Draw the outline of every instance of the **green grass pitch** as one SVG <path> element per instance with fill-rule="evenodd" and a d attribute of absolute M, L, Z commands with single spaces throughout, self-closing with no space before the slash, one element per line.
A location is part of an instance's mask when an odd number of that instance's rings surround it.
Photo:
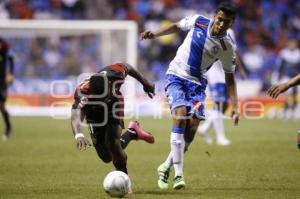
<path fill-rule="evenodd" d="M 185 175 L 187 186 L 185 190 L 176 191 L 171 189 L 164 191 L 158 190 L 156 167 L 166 159 L 169 149 L 169 139 L 171 122 L 169 118 L 161 119 L 143 118 L 139 120 L 143 128 L 152 132 L 156 138 L 156 142 L 153 146 L 140 141 L 133 141 L 126 150 L 128 157 L 128 167 L 133 186 L 134 194 L 129 198 L 154 199 L 192 199 L 196 198 L 205 199 L 295 199 L 300 198 L 300 151 L 296 146 L 296 131 L 300 126 L 299 121 L 266 120 L 268 119 L 254 120 L 241 119 L 239 127 L 233 127 L 230 120 L 226 120 L 226 129 L 228 137 L 232 140 L 232 145 L 225 147 L 205 144 L 200 136 L 196 137 L 185 157 Z M 0 141 L 0 199 L 88 199 L 97 199 L 110 198 L 102 189 L 102 182 L 105 175 L 114 168 L 111 164 L 104 164 L 98 158 L 93 148 L 82 151 L 75 150 L 74 138 L 71 134 L 70 120 L 56 120 L 45 117 L 13 117 L 14 133 L 12 139 L 7 142 Z M 0 130 L 4 130 L 2 122 Z"/>

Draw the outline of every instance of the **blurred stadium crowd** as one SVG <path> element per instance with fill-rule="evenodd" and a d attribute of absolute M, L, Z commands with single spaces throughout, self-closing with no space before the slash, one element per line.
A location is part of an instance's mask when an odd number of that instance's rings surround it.
<path fill-rule="evenodd" d="M 238 16 L 234 25 L 240 56 L 247 70 L 250 79 L 259 80 L 262 84 L 262 90 L 268 87 L 272 81 L 278 81 L 278 73 L 283 60 L 288 61 L 290 56 L 294 57 L 298 55 L 292 55 L 289 50 L 285 49 L 289 41 L 294 41 L 292 47 L 298 49 L 299 54 L 300 28 L 300 1 L 290 0 L 232 0 L 238 8 Z M 140 32 L 145 29 L 154 30 L 167 25 L 173 21 L 178 21 L 184 16 L 198 13 L 209 17 L 213 16 L 216 6 L 222 1 L 216 0 L 111 0 L 8 0 L 0 2 L 0 19 L 100 19 L 133 20 L 138 22 Z M 16 62 L 16 79 L 24 77 L 34 78 L 34 76 L 51 79 L 57 79 L 87 71 L 95 70 L 101 63 L 94 43 L 97 38 L 92 36 L 62 38 L 58 41 L 43 39 L 30 40 L 27 38 L 20 38 L 11 41 L 11 45 L 18 58 Z M 158 81 L 162 80 L 169 62 L 173 57 L 184 36 L 184 32 L 182 35 L 171 35 L 152 41 L 139 42 L 139 55 L 138 66 L 141 71 L 149 75 L 152 80 Z M 300 59 L 292 62 L 294 73 L 300 73 Z M 24 48 L 31 49 L 24 53 Z"/>

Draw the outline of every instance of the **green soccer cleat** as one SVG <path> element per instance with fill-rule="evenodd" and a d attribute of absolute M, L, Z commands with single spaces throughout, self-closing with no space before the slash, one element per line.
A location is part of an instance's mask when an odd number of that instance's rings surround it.
<path fill-rule="evenodd" d="M 157 169 L 159 177 L 158 183 L 158 187 L 161 189 L 168 189 L 168 181 L 170 169 L 165 166 L 164 163 L 160 165 Z"/>
<path fill-rule="evenodd" d="M 183 175 L 178 175 L 174 177 L 174 182 L 173 189 L 174 189 L 178 190 L 186 187 L 186 184 L 185 184 Z"/>

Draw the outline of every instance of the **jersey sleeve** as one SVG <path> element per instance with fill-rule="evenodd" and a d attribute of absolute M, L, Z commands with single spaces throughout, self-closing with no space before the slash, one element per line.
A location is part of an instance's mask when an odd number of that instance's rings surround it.
<path fill-rule="evenodd" d="M 189 30 L 193 27 L 194 27 L 196 20 L 199 16 L 200 15 L 194 15 L 190 16 L 186 16 L 186 17 L 182 19 L 177 23 L 179 28 L 184 31 L 188 31 Z"/>
<path fill-rule="evenodd" d="M 115 74 L 116 76 L 118 73 L 118 77 L 119 75 L 122 79 L 126 79 L 124 78 L 126 77 L 128 73 L 128 69 L 126 65 L 122 63 L 116 63 L 109 66 L 109 67 Z"/>
<path fill-rule="evenodd" d="M 72 109 L 80 109 L 84 107 L 87 103 L 88 102 L 88 98 L 86 96 L 89 92 L 89 79 L 87 79 L 79 85 L 77 87 L 74 94 L 74 102 L 72 106 Z"/>
<path fill-rule="evenodd" d="M 72 109 L 83 109 L 88 102 L 88 98 L 83 96 L 78 96 L 74 99 L 74 103 L 72 105 Z"/>

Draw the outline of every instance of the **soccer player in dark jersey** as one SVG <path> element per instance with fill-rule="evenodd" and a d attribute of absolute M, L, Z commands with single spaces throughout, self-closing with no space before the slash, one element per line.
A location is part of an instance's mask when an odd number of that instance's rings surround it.
<path fill-rule="evenodd" d="M 7 89 L 8 85 L 12 83 L 14 78 L 13 76 L 14 64 L 13 56 L 10 54 L 9 49 L 9 44 L 2 38 L 0 38 L 0 110 L 4 120 L 5 125 L 5 129 L 4 133 L 2 137 L 3 140 L 6 140 L 11 136 L 12 130 L 9 114 L 5 107 L 5 103 L 7 98 Z"/>
<path fill-rule="evenodd" d="M 138 122 L 134 121 L 129 122 L 128 128 L 125 133 L 121 134 L 124 127 L 123 117 L 124 115 L 123 108 L 124 106 L 122 93 L 120 92 L 120 88 L 124 81 L 127 75 L 129 75 L 139 81 L 143 85 L 143 89 L 151 99 L 154 95 L 154 85 L 150 83 L 138 72 L 130 65 L 126 63 L 117 63 L 105 67 L 101 70 L 79 85 L 76 89 L 74 97 L 75 101 L 72 107 L 71 116 L 71 122 L 73 131 L 78 149 L 84 149 L 90 145 L 89 141 L 84 136 L 82 132 L 81 122 L 85 119 L 89 127 L 90 135 L 94 146 L 99 157 L 103 162 L 108 163 L 112 161 L 116 169 L 127 173 L 127 156 L 124 150 L 131 140 L 143 140 L 149 143 L 154 143 L 154 137 L 140 128 Z"/>
<path fill-rule="evenodd" d="M 299 85 L 300 85 L 300 73 L 289 80 L 283 83 L 276 84 L 272 86 L 267 90 L 267 94 L 273 98 L 275 99 L 282 93 L 286 91 L 291 88 L 293 88 Z M 300 150 L 300 128 L 297 133 L 297 145 Z"/>

